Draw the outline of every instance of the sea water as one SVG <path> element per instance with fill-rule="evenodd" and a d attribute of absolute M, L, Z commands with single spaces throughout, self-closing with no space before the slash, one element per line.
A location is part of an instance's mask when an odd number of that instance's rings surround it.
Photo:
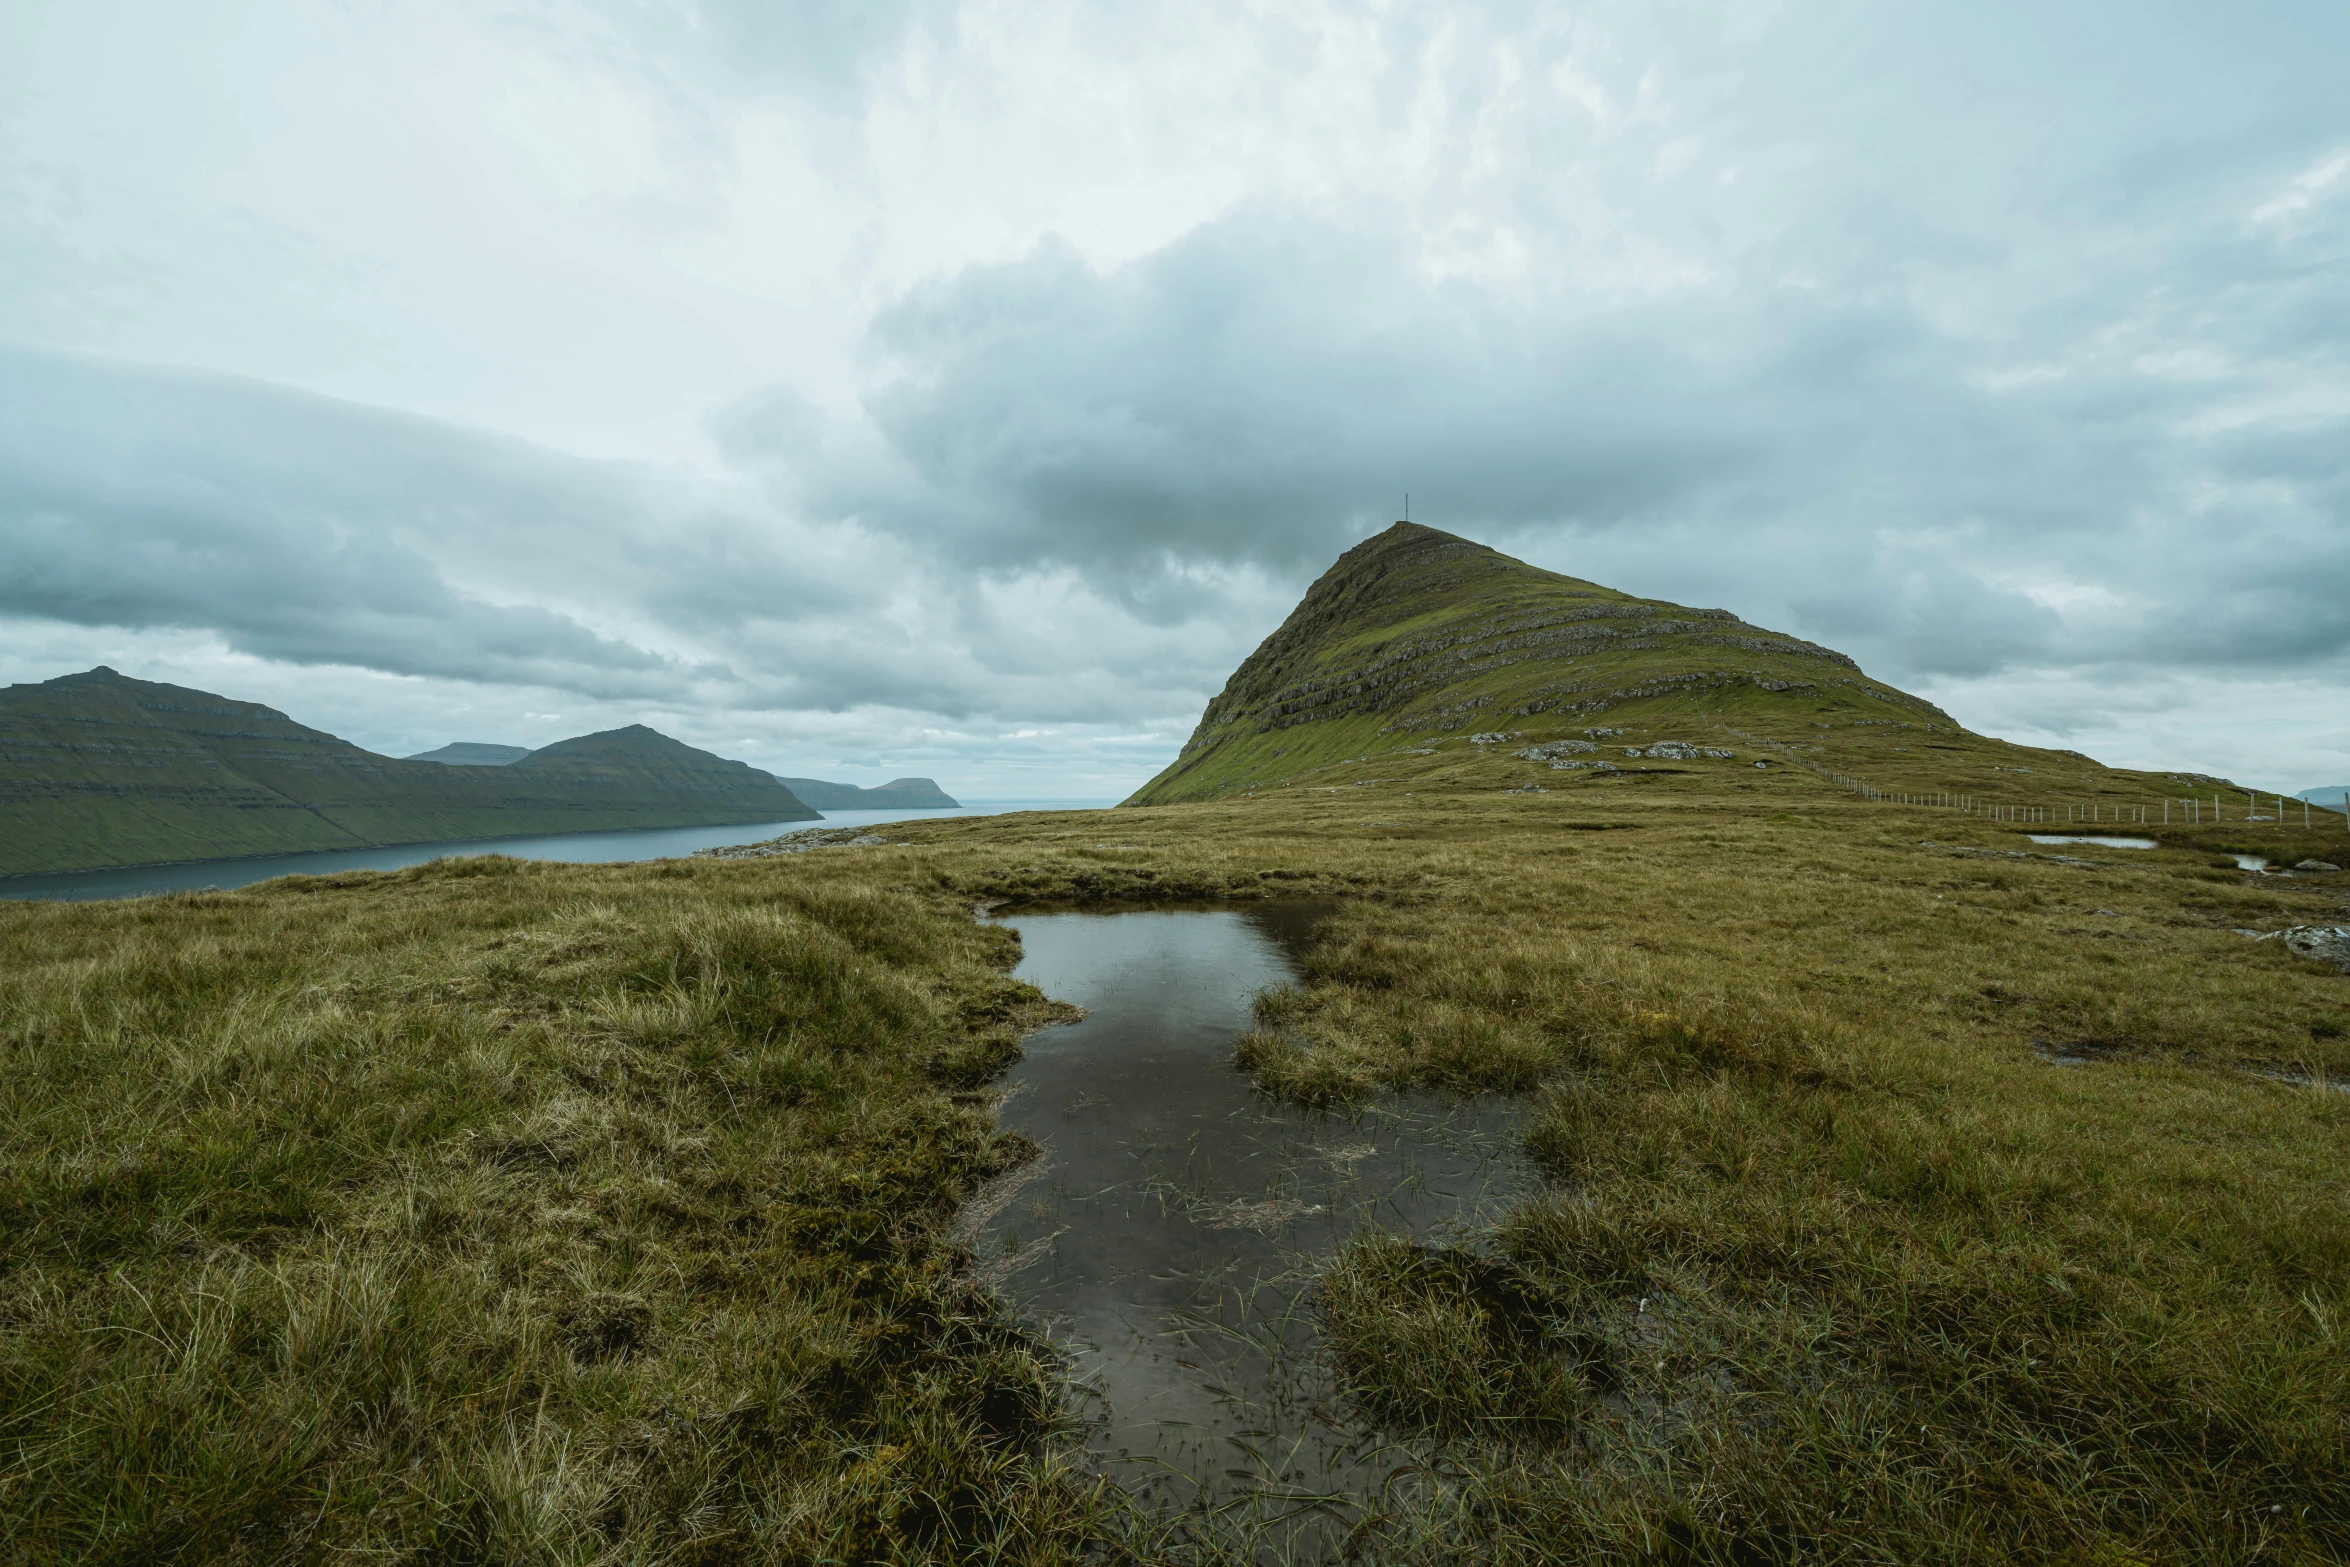
<path fill-rule="evenodd" d="M 1108 801 L 982 801 L 951 809 L 836 810 L 824 813 L 821 820 L 577 833 L 414 844 L 195 861 L 104 870 L 0 877 L 0 898 L 79 900 L 129 897 L 182 890 L 235 888 L 285 875 L 321 875 L 357 870 L 395 870 L 445 857 L 503 854 L 527 859 L 575 863 L 630 862 L 685 856 L 699 849 L 754 843 L 802 829 L 871 826 L 942 817 L 983 816 L 1026 810 L 1085 810 L 1106 808 Z"/>

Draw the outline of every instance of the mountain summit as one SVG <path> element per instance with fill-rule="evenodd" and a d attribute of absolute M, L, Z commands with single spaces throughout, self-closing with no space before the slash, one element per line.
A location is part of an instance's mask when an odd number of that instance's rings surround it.
<path fill-rule="evenodd" d="M 1129 800 L 1138 805 L 1209 799 L 1312 776 L 1315 784 L 1373 782 L 1349 769 L 1372 763 L 1386 780 L 1484 784 L 1506 777 L 1522 788 L 1736 764 L 1756 783 L 1787 765 L 1840 787 L 1924 793 L 1950 790 L 2003 799 L 2024 784 L 2035 800 L 2059 792 L 2093 814 L 2098 801 L 2182 796 L 2219 781 L 2183 775 L 2129 775 L 2072 752 L 2028 748 L 1966 731 L 1934 704 L 1866 675 L 1847 654 L 1745 621 L 1731 611 L 1645 599 L 1531 565 L 1428 526 L 1401 523 L 1345 552 L 1212 699 L 1177 760 Z"/>
<path fill-rule="evenodd" d="M 1940 708 L 1868 677 L 1843 653 L 1745 622 L 1732 612 L 1646 599 L 1528 565 L 1487 547 L 1426 526 L 1399 523 L 1344 553 L 1213 699 L 1177 761 L 1134 797 L 1139 804 L 1213 796 L 1398 743 L 1394 736 L 1440 737 L 1467 729 L 1498 731 L 1539 723 L 1695 713 L 1818 717 L 1841 711 L 1956 728 Z"/>

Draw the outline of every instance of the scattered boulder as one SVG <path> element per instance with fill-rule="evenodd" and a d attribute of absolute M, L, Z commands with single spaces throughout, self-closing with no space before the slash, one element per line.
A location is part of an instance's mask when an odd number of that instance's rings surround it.
<path fill-rule="evenodd" d="M 2275 932 L 2240 932 L 2259 941 L 2278 940 L 2296 955 L 2335 966 L 2350 974 L 2350 926 L 2298 926 Z"/>
<path fill-rule="evenodd" d="M 2346 973 L 2350 973 L 2350 927 L 2298 927 L 2285 933 L 2284 940 L 2288 949 L 2303 957 L 2335 965 Z"/>
<path fill-rule="evenodd" d="M 695 859 L 745 859 L 802 854 L 829 847 L 887 846 L 889 839 L 853 828 L 805 829 L 760 842 L 694 850 L 688 857 Z"/>
<path fill-rule="evenodd" d="M 1693 745 L 1682 741 L 1666 740 L 1652 743 L 1645 748 L 1626 748 L 1626 754 L 1636 758 L 1643 757 L 1668 760 L 1693 760 L 1701 758 L 1732 759 L 1736 753 L 1731 750 Z"/>
<path fill-rule="evenodd" d="M 1514 753 L 1521 759 L 1557 765 L 1562 758 L 1579 753 L 1594 753 L 1599 748 L 1592 742 L 1568 739 L 1538 744 Z"/>
<path fill-rule="evenodd" d="M 2340 873 L 2341 866 L 2314 859 L 2305 859 L 2297 863 L 2293 868 L 2297 873 Z"/>
<path fill-rule="evenodd" d="M 1505 743 L 1518 737 L 1518 732 L 1484 732 L 1472 734 L 1468 738 L 1470 744 L 1481 746 Z"/>

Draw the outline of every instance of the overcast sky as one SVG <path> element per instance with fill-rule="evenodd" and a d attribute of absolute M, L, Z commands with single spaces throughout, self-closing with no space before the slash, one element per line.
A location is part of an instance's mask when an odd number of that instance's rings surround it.
<path fill-rule="evenodd" d="M 23 0 L 0 8 L 0 682 L 94 665 L 249 697 L 391 754 L 461 739 L 533 744 L 635 721 L 776 770 L 863 781 L 924 772 L 973 797 L 1119 797 L 1171 759 L 1207 698 L 1333 556 L 1399 510 L 1543 565 L 1823 640 L 1985 732 L 2295 791 L 2350 775 L 2350 4 L 2109 3 L 1096 4 L 734 0 Z"/>

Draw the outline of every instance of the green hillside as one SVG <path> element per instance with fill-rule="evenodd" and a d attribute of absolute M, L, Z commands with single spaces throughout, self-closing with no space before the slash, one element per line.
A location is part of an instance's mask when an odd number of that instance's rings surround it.
<path fill-rule="evenodd" d="M 473 742 L 452 742 L 432 751 L 411 755 L 407 760 L 427 761 L 460 766 L 506 766 L 518 761 L 531 753 L 527 747 Z"/>
<path fill-rule="evenodd" d="M 816 810 L 911 809 L 953 809 L 960 805 L 928 777 L 902 777 L 872 788 L 817 779 L 771 775 L 806 805 Z M 533 754 L 525 747 L 454 741 L 435 750 L 417 754 L 409 759 L 459 766 L 504 766 L 516 763 Z"/>
<path fill-rule="evenodd" d="M 2028 748 L 1968 732 L 1932 703 L 1869 677 L 1845 654 L 1743 621 L 1730 611 L 1645 599 L 1528 565 L 1484 546 L 1426 527 L 1401 522 L 1343 554 L 1213 699 L 1177 760 L 1128 801 L 1139 806 L 1218 798 L 1272 785 L 1508 782 L 1552 790 L 1702 774 L 1761 790 L 1831 784 L 1856 790 L 1942 792 L 2102 816 L 2229 784 L 2224 780 L 2120 772 L 2071 752 Z M 1639 755 L 1661 740 L 1697 755 Z"/>
<path fill-rule="evenodd" d="M 508 767 L 458 767 L 378 756 L 264 706 L 187 688 L 131 679 L 104 668 L 0 691 L 0 875 L 378 845 L 560 832 L 814 819 L 816 814 L 766 773 L 698 751 L 640 726 L 561 742 Z"/>
<path fill-rule="evenodd" d="M 778 781 L 807 803 L 820 810 L 873 809 L 955 809 L 959 804 L 932 780 L 924 777 L 902 777 L 872 788 L 811 779 L 778 776 Z"/>

